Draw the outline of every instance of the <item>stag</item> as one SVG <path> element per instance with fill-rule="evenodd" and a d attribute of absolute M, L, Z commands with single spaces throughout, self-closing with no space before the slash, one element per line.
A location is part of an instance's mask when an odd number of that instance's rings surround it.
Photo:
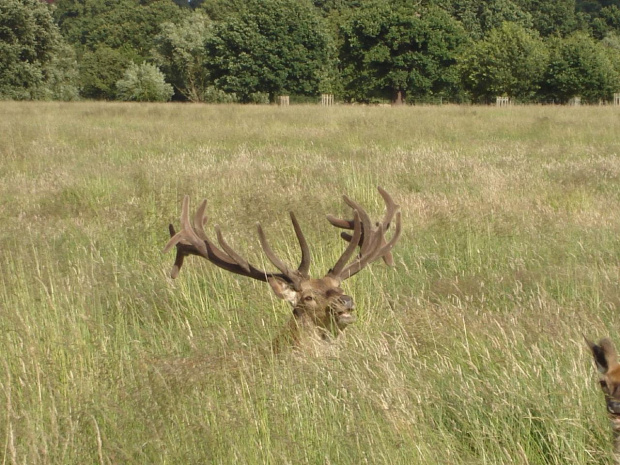
<path fill-rule="evenodd" d="M 169 224 L 170 238 L 164 249 L 164 254 L 176 246 L 176 257 L 171 273 L 172 279 L 177 277 L 186 257 L 190 255 L 200 256 L 216 266 L 229 272 L 268 283 L 277 297 L 290 303 L 294 312 L 284 332 L 273 342 L 276 351 L 289 344 L 300 346 L 306 341 L 321 342 L 331 341 L 356 319 L 353 299 L 342 290 L 341 284 L 374 261 L 382 259 L 389 265 L 394 265 L 391 251 L 401 236 L 401 217 L 400 208 L 386 191 L 379 186 L 379 192 L 385 202 L 386 210 L 382 220 L 373 224 L 369 216 L 362 206 L 345 195 L 343 199 L 353 211 L 353 219 L 347 220 L 328 215 L 327 219 L 332 225 L 352 232 L 343 231 L 340 236 L 349 243 L 333 267 L 321 278 L 312 278 L 309 273 L 311 259 L 308 245 L 295 215 L 291 211 L 290 216 L 301 251 L 301 260 L 297 269 L 292 269 L 274 253 L 267 240 L 261 225 L 257 223 L 258 238 L 264 254 L 278 271 L 265 271 L 251 264 L 234 250 L 224 238 L 218 225 L 214 226 L 217 243 L 210 239 L 205 231 L 206 219 L 205 215 L 206 199 L 201 203 L 195 212 L 192 225 L 189 215 L 189 196 L 184 196 L 181 217 L 181 232 L 176 232 L 173 225 Z M 394 231 L 390 239 L 386 241 L 386 233 L 394 221 Z"/>
<path fill-rule="evenodd" d="M 620 464 L 620 365 L 618 362 L 616 349 L 610 339 L 606 338 L 602 339 L 597 345 L 586 338 L 586 341 L 592 352 L 599 375 L 599 383 L 605 398 L 608 416 L 610 421 L 614 437 L 614 458 L 615 463 Z"/>

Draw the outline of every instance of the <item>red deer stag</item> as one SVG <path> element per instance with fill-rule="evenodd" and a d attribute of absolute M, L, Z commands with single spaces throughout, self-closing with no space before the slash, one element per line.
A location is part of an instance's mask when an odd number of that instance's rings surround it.
<path fill-rule="evenodd" d="M 187 255 L 198 255 L 224 270 L 261 281 L 269 283 L 276 296 L 289 302 L 293 308 L 293 315 L 283 335 L 274 341 L 274 349 L 278 350 L 283 344 L 301 345 L 307 341 L 329 341 L 356 320 L 353 299 L 344 293 L 341 287 L 342 282 L 357 273 L 370 263 L 382 257 L 388 265 L 393 265 L 391 251 L 401 235 L 401 219 L 400 208 L 386 191 L 379 187 L 378 189 L 386 204 L 386 211 L 382 220 L 373 226 L 368 214 L 358 203 L 343 195 L 344 202 L 353 209 L 353 220 L 346 220 L 327 215 L 331 225 L 344 229 L 352 230 L 351 234 L 342 231 L 341 236 L 349 243 L 344 252 L 324 277 L 317 279 L 309 276 L 310 260 L 309 248 L 295 215 L 290 213 L 294 230 L 301 249 L 301 260 L 297 269 L 291 269 L 273 251 L 267 241 L 261 225 L 257 224 L 259 241 L 266 256 L 279 271 L 263 271 L 242 258 L 224 239 L 219 227 L 214 225 L 218 245 L 208 237 L 204 229 L 206 200 L 202 202 L 196 211 L 192 227 L 189 216 L 189 196 L 184 197 L 181 216 L 181 231 L 176 233 L 173 224 L 169 226 L 171 238 L 164 248 L 164 254 L 176 246 L 176 258 L 171 273 L 172 278 L 176 278 Z M 393 220 L 395 225 L 393 236 L 387 242 L 385 235 Z M 353 257 L 358 246 L 359 252 Z"/>
<path fill-rule="evenodd" d="M 614 437 L 614 453 L 615 463 L 620 464 L 620 365 L 617 359 L 617 353 L 613 344 L 610 339 L 604 338 L 597 344 L 585 339 L 592 352 L 599 374 L 599 383 L 605 397 L 607 410 L 611 425 Z"/>

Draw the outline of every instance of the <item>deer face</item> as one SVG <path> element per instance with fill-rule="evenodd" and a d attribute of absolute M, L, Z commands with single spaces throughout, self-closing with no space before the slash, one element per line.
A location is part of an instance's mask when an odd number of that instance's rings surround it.
<path fill-rule="evenodd" d="M 299 290 L 283 280 L 275 277 L 268 280 L 276 296 L 289 302 L 293 308 L 294 317 L 299 320 L 311 323 L 316 326 L 336 334 L 344 329 L 356 320 L 354 313 L 354 303 L 352 298 L 344 293 L 340 286 L 340 281 L 329 276 L 319 279 L 310 279 L 304 280 L 297 286 Z"/>
<path fill-rule="evenodd" d="M 620 420 L 620 365 L 617 360 L 617 354 L 613 344 L 610 339 L 604 338 L 597 344 L 587 341 L 593 355 L 599 374 L 599 382 L 605 397 L 608 413 L 615 419 Z"/>

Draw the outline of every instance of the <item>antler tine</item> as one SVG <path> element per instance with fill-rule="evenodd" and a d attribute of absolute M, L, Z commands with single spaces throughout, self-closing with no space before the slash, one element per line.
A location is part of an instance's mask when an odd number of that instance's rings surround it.
<path fill-rule="evenodd" d="M 163 249 L 163 253 L 167 253 L 172 247 L 177 246 L 177 252 L 173 266 L 171 270 L 170 274 L 173 279 L 177 277 L 183 264 L 185 255 L 188 255 L 183 250 L 182 245 L 195 249 L 195 254 L 208 258 L 208 253 L 204 242 L 194 233 L 189 220 L 189 196 L 185 195 L 183 200 L 182 207 L 182 211 L 180 219 L 182 227 L 182 230 L 176 233 L 173 225 L 169 224 L 170 239 Z"/>
<path fill-rule="evenodd" d="M 250 267 L 249 263 L 234 251 L 224 239 L 220 229 L 219 225 L 215 225 L 216 234 L 219 244 L 229 257 L 233 259 L 242 269 L 248 273 L 250 273 Z"/>
<path fill-rule="evenodd" d="M 384 189 L 378 185 L 378 190 L 384 201 L 386 205 L 386 212 L 383 219 L 382 223 L 388 227 L 391 222 L 393 218 L 395 213 L 400 209 L 400 205 L 396 204 L 388 192 Z"/>
<path fill-rule="evenodd" d="M 176 254 L 175 261 L 171 270 L 170 274 L 173 279 L 177 277 L 183 264 L 185 255 L 181 253 L 178 249 Z M 169 230 L 171 238 L 172 238 L 176 235 L 174 227 L 172 224 L 169 224 Z M 166 249 L 163 250 L 166 251 Z"/>
<path fill-rule="evenodd" d="M 296 236 L 298 240 L 301 250 L 301 260 L 298 268 L 298 272 L 303 276 L 307 278 L 309 270 L 311 261 L 310 251 L 307 242 L 299 224 L 293 212 L 290 212 L 291 221 L 292 221 Z"/>
<path fill-rule="evenodd" d="M 212 253 L 217 259 L 232 265 L 239 264 L 246 272 L 250 273 L 250 267 L 247 261 L 238 255 L 224 240 L 217 224 L 215 228 L 219 243 L 225 253 L 218 249 L 208 237 L 204 229 L 207 219 L 204 212 L 205 212 L 207 202 L 205 198 L 199 206 L 194 215 L 194 224 L 193 229 L 198 237 L 205 242 L 208 251 Z"/>
<path fill-rule="evenodd" d="M 343 280 L 340 275 L 357 247 L 361 239 L 362 229 L 359 214 L 355 209 L 353 222 L 354 226 L 354 233 L 350 241 L 348 246 L 343 253 L 334 266 L 329 272 L 328 275 Z"/>
<path fill-rule="evenodd" d="M 265 254 L 269 259 L 275 267 L 276 266 L 295 286 L 299 283 L 301 276 L 300 272 L 295 272 L 290 269 L 273 251 L 267 242 L 266 237 L 260 223 L 256 223 L 260 242 L 263 250 Z"/>
<path fill-rule="evenodd" d="M 195 233 L 191 225 L 189 218 L 189 196 L 185 195 L 183 200 L 181 218 L 180 218 L 182 230 L 176 234 L 172 234 L 174 231 L 174 227 L 170 225 L 171 238 L 165 246 L 162 252 L 166 253 L 175 245 L 185 242 L 190 244 L 196 248 L 198 252 L 206 258 L 208 257 L 208 253 L 204 243 Z"/>
<path fill-rule="evenodd" d="M 359 243 L 360 247 L 360 254 L 366 253 L 371 245 L 372 237 L 368 237 L 372 230 L 371 221 L 369 216 L 363 207 L 359 204 L 345 195 L 343 195 L 343 200 L 355 211 L 357 211 L 360 216 L 361 222 L 362 222 L 361 235 Z"/>
<path fill-rule="evenodd" d="M 328 220 L 332 225 L 342 229 L 353 229 L 353 221 L 346 220 L 337 218 L 333 215 L 329 214 L 326 216 Z"/>
<path fill-rule="evenodd" d="M 384 235 L 386 228 L 381 224 L 380 231 L 375 232 L 382 237 L 374 239 L 374 246 L 372 250 L 365 255 L 359 255 L 357 259 L 347 266 L 341 273 L 341 278 L 343 281 L 356 274 L 357 273 L 370 263 L 381 257 L 385 257 L 391 250 L 399 239 L 402 231 L 401 224 L 401 212 L 396 212 L 395 217 L 396 217 L 394 234 L 389 242 L 385 242 Z"/>
<path fill-rule="evenodd" d="M 206 234 L 204 230 L 204 224 L 206 224 L 207 219 L 205 215 L 205 211 L 207 203 L 206 199 L 203 200 L 197 209 L 194 215 L 194 230 L 198 236 L 203 240 L 208 240 Z"/>
<path fill-rule="evenodd" d="M 384 200 L 386 207 L 386 212 L 384 216 L 382 224 L 385 226 L 385 231 L 389 228 L 395 214 L 400 209 L 400 205 L 396 204 L 388 192 L 380 186 L 378 186 L 378 190 L 380 194 Z M 384 261 L 388 266 L 394 266 L 394 261 L 391 252 L 388 252 L 382 256 Z M 386 242 L 384 235 L 381 235 L 381 245 L 384 246 Z"/>

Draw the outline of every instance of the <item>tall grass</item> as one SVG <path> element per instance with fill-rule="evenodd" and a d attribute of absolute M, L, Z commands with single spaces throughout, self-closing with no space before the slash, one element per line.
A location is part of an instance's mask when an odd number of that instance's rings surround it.
<path fill-rule="evenodd" d="M 610 107 L 519 107 L 504 109 L 478 107 L 336 108 L 85 103 L 5 103 L 0 103 L 0 267 L 0 455 L 3 463 L 96 463 L 555 464 L 611 463 L 611 436 L 582 332 L 594 339 L 608 335 L 618 340 L 620 309 L 620 151 L 618 110 Z M 299 256 L 286 212 L 294 209 L 312 246 L 314 276 L 328 271 L 345 245 L 324 218 L 325 213 L 347 214 L 339 195 L 347 193 L 380 215 L 383 207 L 375 186 L 384 186 L 403 207 L 404 234 L 395 251 L 396 269 L 376 263 L 343 285 L 356 302 L 359 319 L 328 356 L 289 353 L 273 358 L 266 349 L 291 312 L 264 284 L 229 274 L 191 258 L 175 282 L 167 277 L 174 257 L 161 255 L 169 222 L 177 223 L 182 195 L 208 199 L 210 226 L 220 223 L 230 241 L 254 261 L 262 260 L 253 224 L 260 220 L 278 251 L 296 262 Z"/>

